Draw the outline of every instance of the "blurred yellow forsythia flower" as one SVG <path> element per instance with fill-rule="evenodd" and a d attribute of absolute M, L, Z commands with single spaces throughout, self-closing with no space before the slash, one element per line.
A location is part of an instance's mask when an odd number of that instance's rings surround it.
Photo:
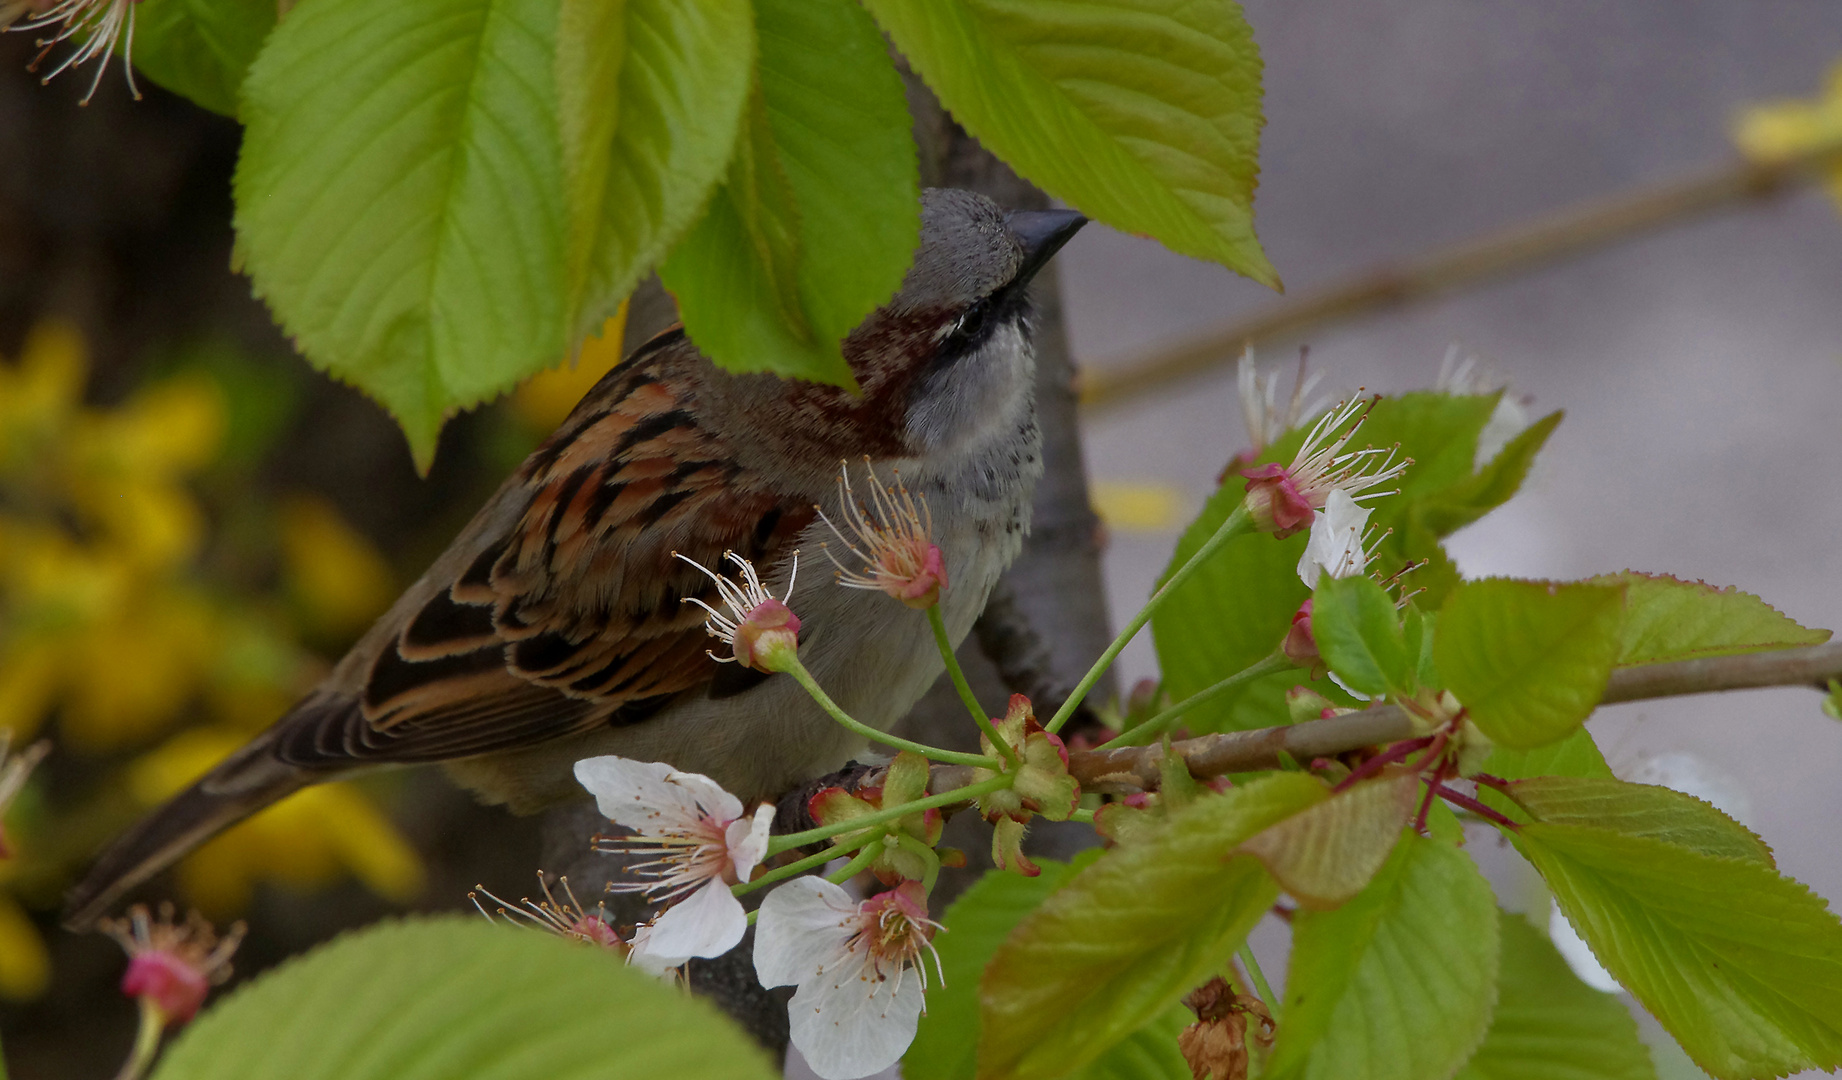
<path fill-rule="evenodd" d="M 1823 88 L 1815 100 L 1795 99 L 1772 102 L 1752 108 L 1741 115 L 1734 129 L 1734 139 L 1740 150 L 1752 161 L 1768 165 L 1784 163 L 1826 149 L 1842 153 L 1842 61 L 1828 71 Z M 1832 198 L 1842 207 L 1842 158 L 1829 169 L 1827 186 Z"/>
<path fill-rule="evenodd" d="M 628 307 L 628 301 L 622 301 L 615 314 L 605 322 L 597 336 L 585 340 L 573 364 L 568 362 L 533 376 L 518 388 L 511 400 L 513 412 L 533 429 L 546 435 L 558 426 L 599 379 L 620 362 Z"/>
<path fill-rule="evenodd" d="M 72 329 L 50 324 L 33 332 L 18 363 L 0 362 L 0 612 L 0 726 L 22 742 L 55 715 L 60 746 L 78 755 L 133 751 L 197 716 L 213 725 L 183 731 L 128 766 L 126 788 L 140 806 L 149 808 L 194 778 L 280 714 L 312 680 L 322 664 L 301 646 L 287 606 L 261 597 L 239 595 L 202 577 L 198 563 L 206 538 L 206 515 L 187 482 L 217 458 L 229 409 L 220 385 L 205 375 L 179 376 L 144 388 L 116 409 L 92 409 L 81 402 L 88 369 L 82 340 Z M 348 870 L 386 897 L 405 898 L 419 887 L 421 867 L 401 836 L 357 789 L 338 785 L 303 792 L 220 837 L 180 865 L 179 880 L 192 902 L 220 917 L 236 913 L 260 879 L 315 885 Z M 381 556 L 322 500 L 295 496 L 276 509 L 283 576 L 304 629 L 332 637 L 356 635 L 395 595 L 389 570 Z M 33 856 L 32 836 L 19 837 L 20 858 L 0 867 L 0 997 L 30 996 L 43 986 L 43 948 L 5 883 Z"/>

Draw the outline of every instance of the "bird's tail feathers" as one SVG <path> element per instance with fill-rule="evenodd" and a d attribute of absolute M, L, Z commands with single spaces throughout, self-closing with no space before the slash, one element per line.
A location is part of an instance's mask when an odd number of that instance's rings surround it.
<path fill-rule="evenodd" d="M 223 829 L 310 784 L 329 779 L 279 761 L 273 754 L 271 735 L 264 735 L 250 743 L 170 801 L 155 810 L 110 845 L 66 898 L 62 923 L 73 931 L 88 930 L 130 890 L 165 869 Z"/>

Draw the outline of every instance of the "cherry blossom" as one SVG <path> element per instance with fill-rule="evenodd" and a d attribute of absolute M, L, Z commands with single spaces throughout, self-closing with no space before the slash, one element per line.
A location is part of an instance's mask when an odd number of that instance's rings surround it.
<path fill-rule="evenodd" d="M 792 1043 L 822 1080 L 853 1080 L 882 1070 L 899 1060 L 914 1038 L 924 1006 L 927 954 L 932 954 L 937 974 L 940 966 L 930 940 L 939 925 L 928 918 L 922 886 L 912 881 L 858 903 L 839 886 L 819 878 L 802 876 L 769 893 L 759 912 L 754 955 L 757 973 L 764 987 L 797 986 L 789 1007 Z"/>
<path fill-rule="evenodd" d="M 773 661 L 778 654 L 795 654 L 801 622 L 788 606 L 797 573 L 797 551 L 793 557 L 785 598 L 776 599 L 768 592 L 751 561 L 730 550 L 724 557 L 742 569 L 743 583 L 738 585 L 692 559 L 674 551 L 673 556 L 705 573 L 716 585 L 726 613 L 693 596 L 685 599 L 707 611 L 706 632 L 732 646 L 732 657 L 709 655 L 720 662 L 738 662 L 746 667 L 766 672 L 778 671 Z"/>
<path fill-rule="evenodd" d="M 1364 548 L 1363 537 L 1372 508 L 1362 506 L 1341 488 L 1331 490 L 1326 498 L 1322 513 L 1314 516 L 1305 550 L 1297 566 L 1297 572 L 1307 587 L 1315 589 L 1321 576 L 1327 573 L 1333 578 L 1347 578 L 1366 572 L 1371 556 Z"/>
<path fill-rule="evenodd" d="M 230 958 L 243 938 L 244 926 L 239 922 L 220 940 L 211 924 L 192 911 L 183 924 L 174 922 L 172 904 L 163 904 L 156 920 L 145 905 L 134 905 L 127 919 L 105 921 L 100 928 L 120 943 L 131 959 L 121 982 L 121 991 L 150 1010 L 163 1027 L 183 1024 L 196 1014 L 212 986 L 224 981 L 231 973 Z"/>
<path fill-rule="evenodd" d="M 893 491 L 884 485 L 865 461 L 870 481 L 871 502 L 867 506 L 858 500 L 850 485 L 848 464 L 840 471 L 840 498 L 846 529 L 842 529 L 821 512 L 821 517 L 847 551 L 863 566 L 859 570 L 848 569 L 832 554 L 829 545 L 824 549 L 838 571 L 838 582 L 847 587 L 881 591 L 912 608 L 924 610 L 934 605 L 948 582 L 942 553 L 931 537 L 932 521 L 924 499 L 915 497 L 898 480 Z"/>
<path fill-rule="evenodd" d="M 1243 470 L 1247 482 L 1244 503 L 1257 529 L 1284 537 L 1307 528 L 1332 491 L 1341 489 L 1359 501 L 1386 493 L 1359 493 L 1400 476 L 1411 462 L 1394 460 L 1395 451 L 1371 448 L 1343 451 L 1363 425 L 1372 401 L 1356 398 L 1331 409 L 1312 427 L 1289 467 L 1274 463 Z"/>
<path fill-rule="evenodd" d="M 596 797 L 599 810 L 616 824 L 635 831 L 633 836 L 599 841 L 599 851 L 651 857 L 628 868 L 635 881 L 614 883 L 613 890 L 639 893 L 672 905 L 635 934 L 629 960 L 652 971 L 675 966 L 692 957 L 718 957 L 739 943 L 746 930 L 746 913 L 729 886 L 746 881 L 765 855 L 775 808 L 766 802 L 747 818 L 741 801 L 704 775 L 679 771 L 667 764 L 639 762 L 612 755 L 577 761 L 574 775 Z"/>

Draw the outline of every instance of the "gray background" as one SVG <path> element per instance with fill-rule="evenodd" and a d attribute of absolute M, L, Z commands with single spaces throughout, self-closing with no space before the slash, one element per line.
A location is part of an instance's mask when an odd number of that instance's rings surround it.
<path fill-rule="evenodd" d="M 1634 566 L 1751 590 L 1807 625 L 1842 626 L 1842 497 L 1835 415 L 1842 392 L 1842 218 L 1822 192 L 1809 188 L 1781 201 L 1709 217 L 1533 273 L 1425 304 L 1311 333 L 1312 361 L 1332 392 L 1429 387 L 1453 344 L 1533 398 L 1533 414 L 1567 410 L 1522 495 L 1450 543 L 1467 574 L 1573 577 Z M 1383 260 L 1406 257 L 1587 199 L 1720 166 L 1734 159 L 1727 130 L 1737 111 L 1762 99 L 1813 95 L 1842 49 L 1842 5 L 1825 2 L 1647 2 L 1395 0 L 1307 4 L 1254 0 L 1245 6 L 1267 64 L 1267 115 L 1256 223 L 1269 255 L 1295 295 Z M 1842 726 L 1820 714 L 1815 693 L 1787 688 L 1606 708 L 1591 727 L 1615 767 L 1628 774 L 1657 755 L 1686 753 L 1777 851 L 1781 868 L 1830 898 L 1842 897 Z M 1240 319 L 1279 299 L 1226 271 L 1170 254 L 1151 242 L 1091 227 L 1059 259 L 1076 359 L 1092 364 Z M 1246 443 L 1230 365 L 1086 421 L 1087 460 L 1095 480 L 1173 485 L 1193 513 L 1227 458 Z M 1106 566 L 1115 622 L 1142 603 L 1177 533 L 1112 531 Z M 1513 906 L 1545 906 L 1508 855 L 1481 834 L 1472 846 Z M 1121 683 L 1156 671 L 1148 640 L 1127 652 Z M 1276 969 L 1280 936 L 1267 927 L 1255 942 Z M 1286 345 L 1261 354 L 1267 365 L 1292 365 Z"/>

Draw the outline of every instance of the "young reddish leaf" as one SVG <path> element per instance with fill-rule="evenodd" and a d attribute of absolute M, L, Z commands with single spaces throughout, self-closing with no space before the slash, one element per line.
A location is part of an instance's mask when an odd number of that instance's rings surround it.
<path fill-rule="evenodd" d="M 1468 709 L 1470 717 L 1495 743 L 1526 750 L 1567 737 L 1591 712 L 1601 697 L 1618 650 L 1624 603 L 1622 587 L 1496 579 L 1465 583 L 1448 598 L 1441 612 L 1434 648 L 1435 662 L 1448 687 Z"/>
<path fill-rule="evenodd" d="M 1259 858 L 1283 889 L 1308 908 L 1321 909 L 1336 907 L 1362 891 L 1385 862 L 1411 818 L 1419 782 L 1415 776 L 1406 773 L 1361 782 L 1258 833 L 1238 849 Z"/>
<path fill-rule="evenodd" d="M 1256 859 L 1235 850 L 1255 833 L 1326 798 L 1322 782 L 1304 773 L 1280 773 L 1193 802 L 1142 843 L 1115 848 L 1076 876 L 1019 925 L 992 960 L 981 988 L 979 1077 L 1031 1080 L 1065 1076 L 1139 1029 L 1219 969 L 1276 897 L 1278 887 Z"/>

